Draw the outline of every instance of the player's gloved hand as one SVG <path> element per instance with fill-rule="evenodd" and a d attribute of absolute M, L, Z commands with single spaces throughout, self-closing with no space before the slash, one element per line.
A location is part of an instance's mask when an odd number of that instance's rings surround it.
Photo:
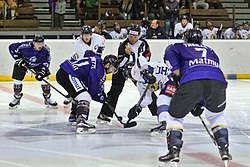
<path fill-rule="evenodd" d="M 149 85 L 149 90 L 152 92 L 159 90 L 159 83 L 154 83 Z"/>
<path fill-rule="evenodd" d="M 137 107 L 135 104 L 129 111 L 128 115 L 126 116 L 130 119 L 133 119 L 137 117 L 142 110 L 142 108 L 140 105 L 137 109 Z"/>
<path fill-rule="evenodd" d="M 200 116 L 203 112 L 205 108 L 202 104 L 198 103 L 197 103 L 193 109 L 191 111 L 192 115 L 194 115 L 196 117 Z"/>
<path fill-rule="evenodd" d="M 25 64 L 25 60 L 24 62 L 23 58 L 19 58 L 21 59 L 17 59 L 15 62 L 15 64 L 19 66 L 19 67 L 23 67 Z"/>
<path fill-rule="evenodd" d="M 147 69 L 143 69 L 145 70 L 141 71 L 142 78 L 144 79 L 146 83 L 151 84 L 155 83 L 156 81 L 156 77 L 151 74 Z"/>
<path fill-rule="evenodd" d="M 46 72 L 43 70 L 39 71 L 38 71 L 35 77 L 38 81 L 42 81 L 45 76 Z"/>

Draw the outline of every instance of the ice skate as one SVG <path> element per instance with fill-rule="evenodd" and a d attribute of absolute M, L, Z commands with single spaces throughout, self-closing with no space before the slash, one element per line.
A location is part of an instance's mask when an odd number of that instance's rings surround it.
<path fill-rule="evenodd" d="M 65 108 L 69 107 L 71 102 L 74 100 L 72 99 L 74 98 L 70 97 L 68 98 L 63 101 L 64 107 Z"/>
<path fill-rule="evenodd" d="M 103 114 L 99 114 L 97 118 L 96 124 L 100 126 L 108 126 L 110 124 L 111 120 L 111 119 L 107 117 L 107 116 Z"/>
<path fill-rule="evenodd" d="M 229 166 L 229 161 L 232 160 L 232 157 L 230 153 L 229 154 L 228 146 L 226 145 L 222 147 L 221 146 L 217 147 L 219 148 L 219 151 L 221 158 L 224 162 L 224 166 L 227 167 Z"/>
<path fill-rule="evenodd" d="M 76 126 L 77 123 L 76 114 L 71 113 L 68 119 L 68 125 L 71 126 Z"/>
<path fill-rule="evenodd" d="M 166 127 L 166 121 L 164 121 L 160 123 L 162 124 L 150 130 L 150 135 L 153 136 L 165 136 L 167 134 Z"/>
<path fill-rule="evenodd" d="M 177 163 L 179 162 L 179 157 L 180 149 L 179 149 L 175 146 L 173 146 L 167 155 L 161 156 L 160 156 L 158 160 L 161 162 L 167 163 L 164 165 L 170 165 L 170 166 L 172 165 L 173 167 L 177 167 Z"/>
<path fill-rule="evenodd" d="M 87 121 L 81 114 L 79 115 L 78 115 L 76 127 L 77 127 L 76 133 L 81 134 L 88 134 L 95 133 L 96 131 L 96 130 L 95 126 L 89 123 L 87 123 Z"/>
<path fill-rule="evenodd" d="M 14 100 L 9 103 L 9 109 L 13 109 L 17 108 L 20 104 L 20 101 L 23 95 L 23 93 L 18 94 L 14 95 Z"/>
<path fill-rule="evenodd" d="M 51 96 L 51 94 L 44 94 L 43 92 L 44 100 L 45 98 L 44 104 L 48 107 L 58 108 L 57 107 L 58 103 L 55 101 L 54 101 L 50 98 Z"/>

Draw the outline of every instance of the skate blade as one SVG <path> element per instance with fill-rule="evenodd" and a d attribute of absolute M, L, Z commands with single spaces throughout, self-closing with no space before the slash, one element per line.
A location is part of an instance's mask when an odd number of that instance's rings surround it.
<path fill-rule="evenodd" d="M 229 167 L 229 160 L 224 160 L 224 167 Z"/>
<path fill-rule="evenodd" d="M 165 137 L 167 133 L 167 131 L 166 130 L 162 131 L 158 132 L 160 131 L 154 131 L 150 133 L 150 136 L 155 137 Z"/>
<path fill-rule="evenodd" d="M 71 126 L 76 126 L 77 124 L 77 122 L 68 122 L 68 124 L 66 125 Z"/>
<path fill-rule="evenodd" d="M 57 106 L 46 105 L 46 108 L 49 109 L 57 109 L 59 107 Z"/>
<path fill-rule="evenodd" d="M 62 106 L 65 108 L 69 108 L 70 106 L 70 104 Z"/>
<path fill-rule="evenodd" d="M 12 110 L 17 110 L 18 108 L 18 104 L 17 106 L 11 107 L 9 105 L 9 109 Z"/>
<path fill-rule="evenodd" d="M 177 167 L 178 163 L 176 162 L 160 162 L 159 167 Z"/>
<path fill-rule="evenodd" d="M 106 127 L 109 126 L 110 126 L 110 122 L 101 120 L 97 120 L 96 123 L 97 125 L 101 127 L 102 126 Z"/>
<path fill-rule="evenodd" d="M 79 127 L 76 129 L 76 133 L 79 134 L 91 134 L 96 133 L 96 129 L 94 128 L 85 128 Z"/>

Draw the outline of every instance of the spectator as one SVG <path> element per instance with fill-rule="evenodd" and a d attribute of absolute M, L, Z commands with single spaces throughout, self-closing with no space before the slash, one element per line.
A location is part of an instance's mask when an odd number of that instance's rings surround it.
<path fill-rule="evenodd" d="M 6 4 L 5 0 L 0 0 L 0 15 L 2 15 L 2 18 L 5 19 L 6 19 L 7 13 L 7 2 Z"/>
<path fill-rule="evenodd" d="M 99 24 L 98 24 L 94 27 L 94 31 L 93 32 L 99 35 L 104 36 L 105 39 L 112 39 L 111 35 L 106 31 L 103 30 L 103 25 Z"/>
<path fill-rule="evenodd" d="M 174 38 L 178 39 L 182 39 L 183 36 L 186 31 L 193 28 L 193 26 L 190 22 L 189 24 L 189 19 L 187 15 L 182 15 L 180 19 L 181 19 L 181 22 L 177 23 L 175 26 L 174 34 Z"/>
<path fill-rule="evenodd" d="M 110 31 L 110 34 L 113 40 L 114 39 L 123 39 L 127 38 L 127 30 L 126 29 L 122 29 L 119 24 L 120 23 L 115 22 L 113 26 L 113 30 L 114 29 L 111 33 Z"/>
<path fill-rule="evenodd" d="M 163 20 L 164 18 L 164 13 L 163 9 L 164 7 L 163 0 L 150 0 L 149 5 L 149 19 L 152 20 L 156 19 Z"/>
<path fill-rule="evenodd" d="M 221 3 L 220 4 L 219 0 L 207 0 L 205 1 L 209 4 L 209 8 L 214 9 L 222 9 L 223 7 Z"/>
<path fill-rule="evenodd" d="M 98 0 L 85 0 L 85 6 L 87 15 L 86 13 L 86 19 L 91 19 L 89 20 L 96 19 L 97 19 L 97 17 L 96 13 L 98 13 L 98 8 L 99 4 Z"/>
<path fill-rule="evenodd" d="M 221 39 L 221 30 L 218 30 L 220 29 L 214 27 L 213 24 L 214 23 L 210 20 L 207 20 L 206 23 L 206 29 L 204 29 L 202 33 L 203 35 L 203 39 Z"/>
<path fill-rule="evenodd" d="M 123 0 L 121 4 L 120 10 L 119 17 L 120 18 L 124 20 L 130 19 L 130 15 L 133 2 L 133 0 Z"/>
<path fill-rule="evenodd" d="M 144 0 L 134 0 L 132 4 L 131 13 L 131 20 L 142 20 L 145 15 L 144 11 L 145 5 Z"/>
<path fill-rule="evenodd" d="M 8 8 L 10 10 L 11 16 L 11 20 L 14 20 L 18 14 L 16 11 L 18 6 L 17 7 L 17 2 L 16 4 L 15 0 L 7 0 Z"/>
<path fill-rule="evenodd" d="M 245 20 L 245 21 L 242 22 L 242 30 L 241 28 L 240 32 L 242 36 L 242 39 L 250 39 L 250 35 L 249 22 Z"/>
<path fill-rule="evenodd" d="M 146 36 L 146 32 L 147 30 L 150 26 L 150 22 L 147 20 L 149 19 L 144 17 L 141 21 L 141 23 L 140 30 L 141 28 L 140 34 L 140 38 L 145 38 Z"/>
<path fill-rule="evenodd" d="M 190 5 L 190 0 L 180 0 L 180 3 L 181 9 L 186 8 L 188 8 Z"/>
<path fill-rule="evenodd" d="M 236 22 L 235 22 L 232 27 L 233 28 L 229 28 L 225 31 L 224 35 L 225 39 L 242 39 L 242 37 L 240 31 L 240 27 L 238 23 Z"/>
<path fill-rule="evenodd" d="M 158 20 L 152 20 L 151 25 L 152 26 L 148 28 L 147 33 L 146 31 L 147 37 L 145 38 L 150 39 L 166 39 L 166 32 L 164 28 L 160 26 L 160 24 Z"/>
<path fill-rule="evenodd" d="M 193 0 L 193 8 L 196 9 L 198 8 L 207 9 L 209 8 L 209 4 L 204 1 L 206 0 Z"/>
<path fill-rule="evenodd" d="M 64 15 L 66 12 L 66 1 L 64 0 L 57 0 L 56 4 L 55 13 L 55 28 L 60 28 L 62 29 L 63 27 Z"/>
<path fill-rule="evenodd" d="M 166 34 L 167 37 L 173 38 L 174 34 L 174 29 L 177 19 L 177 18 L 179 14 L 179 3 L 175 0 L 166 0 L 165 4 L 164 5 L 165 18 Z M 170 34 L 170 29 L 171 31 L 171 37 Z"/>

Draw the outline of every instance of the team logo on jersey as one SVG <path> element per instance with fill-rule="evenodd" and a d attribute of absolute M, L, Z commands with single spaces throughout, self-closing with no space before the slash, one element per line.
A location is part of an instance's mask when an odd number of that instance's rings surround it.
<path fill-rule="evenodd" d="M 31 62 L 36 62 L 37 59 L 36 56 L 32 56 L 29 60 Z"/>
<path fill-rule="evenodd" d="M 173 96 L 176 90 L 176 87 L 172 85 L 167 85 L 165 91 L 165 93 L 170 95 Z"/>

